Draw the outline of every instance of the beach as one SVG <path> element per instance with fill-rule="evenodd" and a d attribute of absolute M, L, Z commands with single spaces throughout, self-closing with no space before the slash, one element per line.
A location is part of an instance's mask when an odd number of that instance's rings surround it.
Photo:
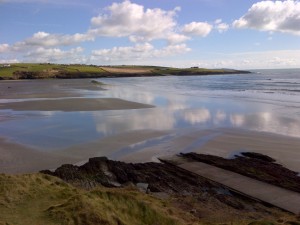
<path fill-rule="evenodd" d="M 69 81 L 58 80 L 46 81 L 41 80 L 33 81 L 6 81 L 1 83 L 1 91 L 0 97 L 5 103 L 0 104 L 0 110 L 25 111 L 57 111 L 75 112 L 129 109 L 150 108 L 154 106 L 145 104 L 133 102 L 115 98 L 83 98 L 82 95 L 77 93 L 75 89 L 92 91 L 95 90 L 104 90 L 101 86 L 93 84 L 90 80 L 82 79 Z M 161 132 L 143 131 L 123 134 L 115 136 L 111 138 L 97 140 L 83 144 L 75 145 L 71 147 L 52 152 L 41 149 L 13 141 L 9 138 L 0 138 L 0 152 L 1 156 L 0 163 L 0 172 L 5 173 L 23 173 L 36 172 L 42 169 L 49 168 L 47 169 L 55 168 L 66 163 L 78 163 L 98 154 L 99 148 L 104 155 L 115 149 L 161 135 Z M 0 122 L 4 122 L 15 119 L 8 112 L 1 113 Z M 50 143 L 46 141 L 42 145 L 46 146 Z M 28 127 L 28 132 L 30 135 L 31 131 Z"/>
<path fill-rule="evenodd" d="M 258 103 L 256 98 L 245 101 L 237 98 L 227 98 L 225 105 L 224 98 L 212 97 L 202 93 L 201 98 L 195 96 L 177 95 L 172 91 L 165 92 L 157 91 L 163 83 L 159 81 L 154 85 L 150 86 L 148 81 L 156 82 L 152 80 L 146 80 L 149 89 L 139 86 L 143 80 L 136 78 L 100 80 L 107 85 L 94 82 L 90 79 L 5 81 L 0 83 L 1 88 L 0 97 L 0 173 L 24 173 L 35 172 L 46 169 L 54 169 L 63 164 L 70 163 L 79 165 L 85 163 L 89 158 L 99 156 L 106 156 L 111 159 L 129 162 L 158 162 L 161 157 L 177 154 L 181 152 L 195 152 L 220 156 L 227 158 L 233 157 L 241 152 L 257 152 L 271 156 L 281 164 L 295 171 L 300 172 L 300 142 L 298 116 L 290 116 L 297 111 L 298 107 L 291 107 L 287 114 L 284 110 L 278 110 L 274 113 L 279 107 L 284 108 L 285 101 L 275 102 L 271 99 L 264 99 Z M 133 79 L 137 79 L 134 87 L 129 85 Z M 174 78 L 159 78 L 169 81 Z"/>

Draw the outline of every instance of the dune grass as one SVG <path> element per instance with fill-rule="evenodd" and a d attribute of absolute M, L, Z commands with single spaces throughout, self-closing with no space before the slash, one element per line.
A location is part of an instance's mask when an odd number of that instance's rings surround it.
<path fill-rule="evenodd" d="M 285 224 L 296 225 L 300 223 L 290 217 L 286 218 L 286 222 L 268 221 L 263 220 L 254 222 L 249 221 L 245 221 L 239 216 L 236 218 L 232 218 L 232 222 L 228 222 L 216 223 L 212 221 L 202 221 L 192 215 L 189 210 L 185 211 L 181 208 L 175 207 L 173 201 L 176 197 L 166 200 L 162 200 L 140 192 L 133 187 L 123 188 L 110 188 L 99 187 L 90 191 L 80 189 L 70 185 L 59 179 L 48 175 L 36 173 L 38 174 L 18 175 L 10 175 L 0 174 L 0 225 L 33 225 L 37 224 L 50 225 L 94 225 L 98 224 L 109 225 L 206 225 L 216 225 L 220 224 L 227 225 L 270 225 Z"/>
<path fill-rule="evenodd" d="M 76 195 L 68 199 L 65 203 L 50 207 L 47 211 L 48 215 L 54 219 L 59 219 L 62 224 L 66 224 L 75 219 L 71 212 L 76 211 L 76 220 L 81 224 L 115 224 L 134 225 L 159 224 L 172 225 L 181 224 L 169 216 L 163 215 L 159 207 L 163 206 L 158 202 L 153 199 L 147 199 L 147 196 L 142 196 L 135 191 L 126 191 L 114 190 L 98 189 L 82 195 Z"/>
<path fill-rule="evenodd" d="M 173 217 L 168 214 L 163 202 L 150 196 L 145 195 L 134 190 L 114 189 L 99 188 L 92 191 L 86 191 L 77 189 L 54 177 L 41 174 L 19 175 L 2 175 L 0 177 L 0 224 L 20 224 L 24 225 L 41 224 L 47 225 L 58 224 L 75 224 L 90 225 L 95 224 L 118 225 L 146 225 L 154 224 L 161 225 L 184 224 L 177 218 Z"/>

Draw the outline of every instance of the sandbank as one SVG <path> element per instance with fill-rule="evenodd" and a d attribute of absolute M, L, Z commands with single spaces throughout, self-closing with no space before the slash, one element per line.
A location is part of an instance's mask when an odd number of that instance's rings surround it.
<path fill-rule="evenodd" d="M 105 89 L 105 85 L 101 85 L 96 83 L 92 83 L 90 79 L 83 79 L 61 80 L 57 79 L 55 80 L 26 80 L 4 81 L 0 81 L 0 99 L 16 99 L 39 98 L 51 98 L 74 97 L 79 97 L 83 96 L 78 90 L 100 91 Z"/>
<path fill-rule="evenodd" d="M 31 147 L 8 141 L 9 140 L 0 137 L 0 173 L 7 173 L 11 174 L 22 173 L 26 173 L 37 172 L 43 168 L 47 168 L 51 169 L 66 163 L 73 163 L 80 160 L 72 155 L 67 157 L 62 156 L 58 156 L 50 153 L 37 150 Z"/>
<path fill-rule="evenodd" d="M 152 108 L 152 105 L 143 104 L 124 100 L 115 98 L 68 98 L 64 99 L 38 100 L 31 101 L 11 102 L 0 104 L 0 109 L 11 109 L 15 111 L 63 111 L 67 112 L 74 111 L 87 111 L 110 110 L 116 110 L 131 109 Z"/>
<path fill-rule="evenodd" d="M 115 151 L 124 147 L 149 139 L 158 137 L 166 134 L 166 132 L 158 131 L 145 130 L 143 131 L 137 131 L 129 132 L 105 138 L 82 144 L 75 145 L 67 148 L 55 151 L 47 151 L 40 149 L 36 149 L 32 147 L 12 142 L 4 138 L 0 138 L 0 173 L 7 173 L 12 174 L 36 172 L 46 169 L 54 169 L 64 164 L 80 164 L 86 162 L 88 158 L 112 154 Z"/>

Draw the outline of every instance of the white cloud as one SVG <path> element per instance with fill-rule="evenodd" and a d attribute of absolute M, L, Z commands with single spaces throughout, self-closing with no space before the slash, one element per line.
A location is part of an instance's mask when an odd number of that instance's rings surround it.
<path fill-rule="evenodd" d="M 0 53 L 4 53 L 8 51 L 9 51 L 10 46 L 7 44 L 0 44 Z"/>
<path fill-rule="evenodd" d="M 30 52 L 28 52 L 25 56 L 26 60 L 28 60 L 31 62 L 61 62 L 65 60 L 66 58 L 71 61 L 76 62 L 81 58 L 80 53 L 82 53 L 84 49 L 80 47 L 74 48 L 67 51 L 64 51 L 58 48 L 46 48 L 40 47 Z"/>
<path fill-rule="evenodd" d="M 13 47 L 15 48 L 13 49 L 20 50 L 25 49 L 29 47 L 35 46 L 44 47 L 48 47 L 65 46 L 74 45 L 74 44 L 86 41 L 90 41 L 94 40 L 94 37 L 90 35 L 77 33 L 73 35 L 52 34 L 51 34 L 41 31 L 36 33 L 31 37 L 21 42 L 16 43 Z"/>
<path fill-rule="evenodd" d="M 127 0 L 121 3 L 114 3 L 110 6 L 106 8 L 107 13 L 92 18 L 91 21 L 93 28 L 89 30 L 88 34 L 93 34 L 101 36 L 125 37 L 130 36 L 131 41 L 137 42 L 141 41 L 146 42 L 157 39 L 169 39 L 170 35 L 174 41 L 175 30 L 177 23 L 174 18 L 176 13 L 181 8 L 177 7 L 173 10 L 167 11 L 158 8 L 150 9 L 145 9 L 144 6 L 136 4 Z M 177 42 L 181 41 L 185 41 L 187 37 L 177 35 Z"/>
<path fill-rule="evenodd" d="M 136 44 L 135 46 L 123 47 L 115 47 L 111 49 L 107 49 L 95 50 L 92 53 L 92 60 L 116 61 L 124 60 L 126 60 L 125 61 L 134 59 L 136 60 L 140 60 L 148 58 L 156 58 L 176 55 L 178 54 L 182 54 L 187 52 L 191 50 L 184 44 L 173 45 L 169 45 L 161 49 L 155 49 L 154 46 L 149 43 L 144 43 L 142 44 Z"/>
<path fill-rule="evenodd" d="M 270 65 L 274 65 L 285 66 L 290 66 L 297 65 L 297 60 L 294 58 L 286 58 L 278 57 L 274 57 L 269 60 L 266 62 Z"/>
<path fill-rule="evenodd" d="M 19 63 L 19 60 L 17 59 L 0 59 L 0 64 L 13 63 Z"/>
<path fill-rule="evenodd" d="M 165 10 L 158 8 L 146 8 L 142 5 L 136 4 L 128 0 L 119 3 L 113 3 L 109 6 L 99 15 L 91 19 L 91 26 L 86 32 L 73 34 L 62 34 L 50 33 L 43 31 L 39 31 L 35 33 L 30 37 L 10 45 L 4 44 L 0 44 L 0 52 L 10 54 L 13 58 L 18 54 L 18 58 L 27 60 L 31 59 L 35 61 L 52 61 L 66 60 L 62 55 L 67 56 L 66 53 L 71 51 L 62 51 L 60 47 L 73 46 L 79 46 L 83 42 L 92 41 L 102 37 L 113 37 L 126 38 L 133 43 L 133 46 L 123 47 L 114 47 L 110 49 L 103 49 L 92 51 L 88 57 L 93 60 L 98 60 L 113 61 L 121 59 L 127 61 L 131 59 L 150 59 L 162 57 L 178 55 L 192 50 L 186 46 L 186 42 L 192 38 L 189 36 L 197 36 L 206 37 L 214 27 L 206 22 L 194 22 L 182 26 L 177 23 L 176 18 L 177 14 L 181 9 L 177 7 L 171 10 Z M 48 3 L 48 0 L 13 0 L 14 3 L 27 3 L 31 2 Z M 157 49 L 152 42 L 155 40 L 162 40 L 166 43 L 164 47 Z M 218 30 L 226 30 L 225 29 L 220 21 Z M 64 3 L 69 3 L 69 0 L 63 0 Z M 57 2 L 54 0 L 51 4 Z M 87 59 L 83 56 L 84 60 Z"/>
<path fill-rule="evenodd" d="M 188 45 L 184 44 L 179 44 L 177 45 L 170 45 L 161 49 L 157 49 L 159 50 L 154 51 L 154 56 L 159 57 L 173 56 L 174 55 L 183 54 L 188 52 L 192 50 L 186 46 Z"/>
<path fill-rule="evenodd" d="M 219 33 L 222 33 L 228 30 L 229 29 L 229 25 L 225 23 L 223 23 L 221 19 L 217 19 L 215 22 L 215 27 L 213 27 L 219 31 Z"/>
<path fill-rule="evenodd" d="M 128 59 L 140 59 L 148 56 L 149 58 L 149 53 L 153 51 L 154 47 L 150 44 L 148 43 L 144 43 L 146 44 L 136 44 L 135 46 L 125 47 L 115 47 L 111 49 L 107 49 L 95 50 L 92 53 L 93 56 L 101 59 L 107 61 L 121 60 Z"/>
<path fill-rule="evenodd" d="M 172 45 L 172 44 L 181 43 L 186 41 L 190 39 L 190 38 L 184 35 L 180 34 L 172 33 L 174 34 L 169 34 L 167 38 L 168 43 Z"/>
<path fill-rule="evenodd" d="M 193 22 L 188 24 L 187 24 L 183 26 L 182 32 L 187 35 L 191 35 L 205 37 L 212 31 L 213 26 L 208 23 L 204 22 Z"/>
<path fill-rule="evenodd" d="M 264 31 L 276 31 L 298 35 L 300 35 L 300 2 L 296 0 L 276 1 L 271 1 L 263 1 L 253 4 L 246 14 L 239 19 L 234 21 L 233 26 L 237 28 L 249 28 L 256 29 Z"/>
<path fill-rule="evenodd" d="M 228 68 L 251 69 L 262 69 L 291 68 L 295 68 L 299 67 L 300 63 L 300 50 L 283 50 L 281 51 L 247 52 L 242 53 L 224 54 L 219 54 L 213 55 L 214 60 L 200 60 L 197 62 L 193 62 L 192 65 L 195 66 L 210 68 Z"/>

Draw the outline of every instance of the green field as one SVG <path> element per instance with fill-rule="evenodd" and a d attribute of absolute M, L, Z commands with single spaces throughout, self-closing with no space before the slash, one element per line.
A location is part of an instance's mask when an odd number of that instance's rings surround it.
<path fill-rule="evenodd" d="M 0 77 L 4 78 L 13 78 L 14 73 L 19 71 L 26 72 L 43 73 L 47 74 L 56 73 L 65 73 L 63 72 L 72 73 L 98 73 L 100 74 L 105 72 L 100 68 L 95 66 L 83 65 L 73 65 L 51 64 L 39 64 L 23 63 L 19 63 L 17 64 L 13 64 L 12 63 L 10 67 L 0 67 Z"/>
<path fill-rule="evenodd" d="M 179 68 L 171 68 L 165 67 L 167 68 L 158 68 L 154 69 L 154 72 L 159 74 L 174 75 L 197 75 L 197 74 L 201 75 L 220 74 L 225 74 L 235 73 L 239 72 L 235 70 L 219 69 L 215 69 L 197 68 L 183 68 L 185 69 Z M 245 71 L 240 71 L 243 72 Z"/>
<path fill-rule="evenodd" d="M 59 64 L 15 63 L 17 64 L 11 64 L 10 67 L 4 67 L 0 64 L 0 79 L 29 79 L 64 78 L 90 78 L 113 77 L 136 76 L 169 76 L 173 75 L 177 76 L 192 75 L 202 75 L 225 74 L 231 74 L 248 73 L 247 71 L 243 71 L 222 69 L 189 68 L 174 68 L 168 67 L 146 66 L 125 65 L 115 66 L 109 66 L 81 65 L 73 64 L 69 65 Z"/>

